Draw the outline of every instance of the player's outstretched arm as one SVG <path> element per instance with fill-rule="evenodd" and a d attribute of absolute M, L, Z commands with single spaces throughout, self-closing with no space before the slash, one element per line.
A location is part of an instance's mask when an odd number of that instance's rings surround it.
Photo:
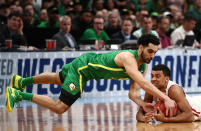
<path fill-rule="evenodd" d="M 128 52 L 120 52 L 115 58 L 115 62 L 118 66 L 123 67 L 127 70 L 126 71 L 131 78 L 137 83 L 138 83 L 140 87 L 146 91 L 147 93 L 151 94 L 156 97 L 162 100 L 164 100 L 167 111 L 170 111 L 170 116 L 173 116 L 173 112 L 176 106 L 176 103 L 167 96 L 165 95 L 160 91 L 152 84 L 146 80 L 145 79 L 142 74 L 138 71 L 138 67 L 137 62 L 134 57 L 132 53 Z"/>

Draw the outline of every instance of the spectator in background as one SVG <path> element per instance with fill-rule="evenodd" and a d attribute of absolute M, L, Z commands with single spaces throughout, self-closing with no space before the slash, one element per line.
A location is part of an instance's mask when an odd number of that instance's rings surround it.
<path fill-rule="evenodd" d="M 30 20 L 29 25 L 33 26 L 36 21 L 38 21 L 38 15 L 35 13 L 34 8 L 32 4 L 28 4 L 24 5 L 24 13 L 30 16 L 26 16 L 30 18 Z"/>
<path fill-rule="evenodd" d="M 76 13 L 74 9 L 72 10 L 70 10 L 66 12 L 66 16 L 67 15 L 72 19 L 74 19 L 76 17 Z"/>
<path fill-rule="evenodd" d="M 117 0 L 113 1 L 115 2 L 116 9 L 117 7 L 119 10 L 123 10 L 121 9 L 126 8 L 128 1 L 126 0 Z"/>
<path fill-rule="evenodd" d="M 23 30 L 23 24 L 22 17 L 18 12 L 15 12 L 11 13 L 8 17 L 7 21 L 7 25 L 2 25 L 0 28 L 0 46 L 3 47 L 1 46 L 6 46 L 6 45 L 5 41 L 8 40 L 12 40 L 12 48 L 21 48 L 26 49 L 28 48 L 28 44 L 23 33 L 22 28 Z M 29 48 L 35 49 L 37 48 L 31 47 Z"/>
<path fill-rule="evenodd" d="M 136 12 L 136 28 L 140 28 L 142 24 L 143 20 L 143 17 L 149 15 L 148 11 L 144 9 L 140 9 L 142 10 Z"/>
<path fill-rule="evenodd" d="M 183 24 L 173 31 L 171 35 L 171 43 L 172 43 L 174 47 L 181 47 L 187 35 L 194 36 L 195 36 L 193 30 L 195 26 L 196 22 L 196 18 L 191 14 L 190 13 L 186 13 L 184 17 L 184 21 Z M 191 41 L 193 42 L 195 47 L 199 47 L 200 46 L 196 40 L 193 40 L 195 41 Z"/>
<path fill-rule="evenodd" d="M 158 22 L 157 24 L 158 21 L 158 17 L 160 15 L 156 12 L 152 12 L 151 15 L 153 26 L 152 24 L 152 29 L 155 30 L 157 29 Z"/>
<path fill-rule="evenodd" d="M 83 33 L 86 29 L 91 27 L 91 24 L 93 19 L 93 15 L 91 11 L 89 10 L 82 10 L 82 11 L 79 16 L 75 17 L 72 21 L 72 27 L 71 32 L 74 37 L 78 43 L 78 41 L 79 41 Z"/>
<path fill-rule="evenodd" d="M 179 12 L 183 13 L 183 9 L 185 2 L 185 0 L 166 0 L 166 5 L 173 5 L 177 8 L 178 12 Z"/>
<path fill-rule="evenodd" d="M 38 19 L 39 20 L 35 21 L 34 25 L 36 26 L 42 22 L 47 22 L 48 20 L 48 16 L 47 9 L 45 8 L 41 8 L 39 14 L 38 15 Z"/>
<path fill-rule="evenodd" d="M 26 11 L 26 12 L 23 13 L 23 17 L 21 18 L 23 18 L 24 28 L 29 28 L 34 27 L 34 23 L 32 14 L 31 13 Z"/>
<path fill-rule="evenodd" d="M 93 28 L 89 28 L 85 30 L 85 31 L 81 37 L 82 40 L 103 40 L 105 42 L 110 39 L 106 32 L 102 29 L 104 29 L 104 18 L 100 16 L 95 16 L 93 20 Z"/>
<path fill-rule="evenodd" d="M 58 12 L 60 16 L 62 16 L 66 15 L 66 12 L 65 7 L 69 5 L 72 5 L 73 3 L 73 1 L 71 0 L 59 0 L 60 2 L 60 4 L 58 6 Z"/>
<path fill-rule="evenodd" d="M 194 0 L 194 4 L 193 8 L 189 9 L 189 11 L 188 12 L 192 14 L 196 19 L 196 28 L 200 30 L 201 30 L 201 0 Z"/>
<path fill-rule="evenodd" d="M 120 41 L 125 42 L 129 40 L 137 40 L 137 38 L 133 35 L 132 34 L 133 27 L 132 23 L 132 19 L 128 18 L 126 18 L 122 20 L 121 31 L 118 32 L 113 35 L 112 35 L 111 39 L 122 40 Z"/>
<path fill-rule="evenodd" d="M 83 7 L 80 1 L 81 0 L 75 0 L 74 5 L 73 6 L 76 13 L 76 16 L 80 14 L 83 9 Z"/>
<path fill-rule="evenodd" d="M 154 30 L 152 30 L 152 26 L 153 24 L 151 16 L 146 15 L 148 16 L 143 16 L 142 27 L 134 32 L 133 35 L 137 37 L 138 38 L 139 38 L 144 34 L 151 34 L 157 36 L 159 39 L 158 33 Z"/>
<path fill-rule="evenodd" d="M 156 30 L 159 36 L 160 41 L 161 45 L 161 48 L 173 48 L 173 46 L 172 46 L 170 41 L 170 37 L 165 34 L 167 33 L 169 29 L 170 21 L 169 17 L 163 16 L 159 16 L 158 20 L 157 24 L 158 22 L 158 25 L 157 30 Z"/>
<path fill-rule="evenodd" d="M 114 0 L 105 0 L 104 5 L 104 6 L 108 11 L 112 11 L 115 7 Z"/>
<path fill-rule="evenodd" d="M 42 3 L 41 8 L 44 9 L 42 8 L 47 9 L 55 4 L 54 3 L 52 0 L 42 0 Z"/>
<path fill-rule="evenodd" d="M 48 15 L 48 19 L 49 17 L 48 21 L 43 21 L 38 25 L 36 26 L 39 28 L 58 28 L 59 26 L 58 22 L 59 20 L 58 8 L 54 6 L 50 7 L 47 9 Z"/>
<path fill-rule="evenodd" d="M 119 14 L 115 12 L 114 13 L 113 11 L 109 13 L 107 19 L 106 18 L 105 30 L 109 37 L 110 37 L 114 34 L 120 31 L 121 29 L 121 19 Z"/>
<path fill-rule="evenodd" d="M 120 15 L 121 19 L 130 18 L 129 10 L 126 8 L 122 8 L 124 9 L 120 10 Z"/>
<path fill-rule="evenodd" d="M 23 12 L 23 11 L 22 7 L 17 5 L 12 4 L 9 6 L 10 12 L 10 13 L 15 12 L 17 12 L 21 14 L 22 16 Z"/>
<path fill-rule="evenodd" d="M 59 25 L 60 31 L 53 36 L 53 37 L 51 38 L 56 40 L 56 48 L 59 50 L 71 50 L 78 49 L 78 46 L 74 38 L 70 33 L 71 27 L 71 18 L 68 16 L 61 16 L 59 20 Z"/>
<path fill-rule="evenodd" d="M 201 0 L 194 0 L 194 6 L 191 8 L 190 8 L 188 12 L 192 14 L 196 19 L 196 25 L 195 30 L 196 38 L 201 44 Z"/>
<path fill-rule="evenodd" d="M 7 18 L 10 13 L 10 10 L 8 5 L 6 4 L 0 4 L 0 24 L 6 24 L 7 22 Z"/>
<path fill-rule="evenodd" d="M 39 13 L 40 7 L 38 4 L 36 4 L 35 0 L 20 0 L 20 5 L 23 7 L 25 7 L 25 5 L 32 5 L 34 11 L 37 15 Z"/>
<path fill-rule="evenodd" d="M 170 23 L 170 28 L 174 30 L 175 29 L 181 25 L 182 23 L 183 17 L 183 13 L 179 11 L 177 7 L 175 5 L 171 5 L 168 7 L 170 11 L 171 12 L 167 11 L 162 14 L 167 15 L 168 15 L 172 17 L 171 24 Z"/>
<path fill-rule="evenodd" d="M 102 0 L 93 0 L 92 6 L 92 10 L 96 12 L 104 9 L 104 1 Z"/>

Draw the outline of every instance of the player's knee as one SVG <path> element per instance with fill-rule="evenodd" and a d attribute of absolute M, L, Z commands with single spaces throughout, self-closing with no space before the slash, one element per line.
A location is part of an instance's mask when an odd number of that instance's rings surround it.
<path fill-rule="evenodd" d="M 62 110 L 56 110 L 55 113 L 60 114 L 62 114 L 66 111 Z"/>
<path fill-rule="evenodd" d="M 56 111 L 55 109 L 55 113 L 60 114 L 62 114 L 66 112 L 69 108 L 68 106 L 66 107 L 61 106 L 57 106 Z"/>

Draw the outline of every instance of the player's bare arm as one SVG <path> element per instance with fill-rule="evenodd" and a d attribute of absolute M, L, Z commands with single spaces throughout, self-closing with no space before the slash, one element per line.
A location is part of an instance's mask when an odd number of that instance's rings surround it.
<path fill-rule="evenodd" d="M 152 84 L 144 79 L 143 75 L 138 71 L 138 66 L 139 66 L 137 62 L 132 54 L 128 52 L 121 52 L 116 56 L 114 60 L 117 65 L 121 67 L 124 67 L 129 76 L 139 84 L 141 88 L 142 88 L 147 92 L 151 94 L 160 99 L 165 101 L 165 105 L 167 110 L 170 110 L 171 114 L 172 117 L 173 113 L 174 108 L 175 110 L 176 103 L 167 96 L 165 95 L 160 91 Z"/>
<path fill-rule="evenodd" d="M 168 93 L 170 98 L 176 101 L 179 111 L 180 111 L 179 114 L 173 117 L 165 117 L 163 114 L 161 117 L 161 113 L 156 115 L 156 117 L 155 115 L 156 120 L 164 122 L 192 122 L 194 119 L 191 106 L 190 105 L 186 98 L 186 97 L 182 88 L 176 85 L 175 85 L 170 88 Z"/>
<path fill-rule="evenodd" d="M 144 106 L 145 102 L 141 99 L 140 92 L 140 87 L 136 82 L 132 80 L 129 91 L 129 98 L 133 101 L 138 105 L 142 107 Z M 144 78 L 145 77 L 147 70 L 148 66 L 146 64 L 146 68 L 144 73 L 143 74 Z"/>

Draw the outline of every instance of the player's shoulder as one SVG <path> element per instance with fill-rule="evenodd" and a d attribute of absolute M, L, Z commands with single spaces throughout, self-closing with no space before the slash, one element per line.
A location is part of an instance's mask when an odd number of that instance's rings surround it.
<path fill-rule="evenodd" d="M 183 88 L 179 85 L 178 84 L 174 84 L 173 86 L 172 84 L 170 89 L 169 87 L 168 94 L 170 94 L 176 97 L 177 95 L 179 97 L 182 93 L 182 95 L 185 94 Z"/>
<path fill-rule="evenodd" d="M 135 51 L 133 50 L 122 50 L 119 54 L 126 56 L 134 56 Z"/>

